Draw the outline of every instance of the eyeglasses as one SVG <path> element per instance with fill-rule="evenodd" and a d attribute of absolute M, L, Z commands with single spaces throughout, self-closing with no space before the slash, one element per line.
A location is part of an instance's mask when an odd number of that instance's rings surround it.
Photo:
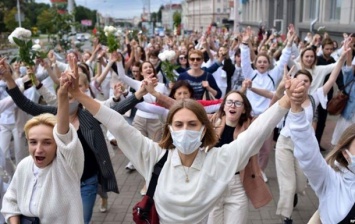
<path fill-rule="evenodd" d="M 239 101 L 237 101 L 227 100 L 225 104 L 230 107 L 233 105 L 236 107 L 242 107 L 243 106 L 243 102 Z"/>
<path fill-rule="evenodd" d="M 139 71 L 136 71 L 132 70 L 132 73 L 139 73 Z"/>
<path fill-rule="evenodd" d="M 186 56 L 179 56 L 179 59 L 186 59 Z"/>
<path fill-rule="evenodd" d="M 190 57 L 189 60 L 191 61 L 195 61 L 199 62 L 203 59 L 199 57 L 193 58 L 195 57 Z"/>

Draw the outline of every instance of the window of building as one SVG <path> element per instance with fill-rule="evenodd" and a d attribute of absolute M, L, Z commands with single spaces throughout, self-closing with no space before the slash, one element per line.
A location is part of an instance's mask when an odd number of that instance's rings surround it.
<path fill-rule="evenodd" d="M 227 7 L 226 9 L 225 7 L 223 10 L 224 13 L 227 13 L 228 11 Z"/>
<path fill-rule="evenodd" d="M 217 0 L 218 3 L 222 2 L 220 1 L 222 0 Z"/>
<path fill-rule="evenodd" d="M 217 8 L 217 13 L 220 13 L 221 11 L 221 9 L 219 8 Z"/>
<path fill-rule="evenodd" d="M 306 1 L 305 7 L 308 8 L 308 19 L 314 19 L 316 16 L 316 0 L 308 0 L 310 1 Z"/>
<path fill-rule="evenodd" d="M 329 5 L 330 12 L 329 16 L 330 15 L 329 19 L 332 21 L 336 21 L 340 20 L 340 16 L 341 10 L 342 0 L 330 0 Z"/>

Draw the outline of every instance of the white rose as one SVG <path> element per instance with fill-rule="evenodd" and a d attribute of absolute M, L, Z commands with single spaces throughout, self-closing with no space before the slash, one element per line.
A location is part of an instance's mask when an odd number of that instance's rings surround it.
<path fill-rule="evenodd" d="M 38 44 L 36 44 L 32 46 L 32 50 L 34 51 L 38 51 L 37 52 L 41 50 L 41 46 Z"/>
<path fill-rule="evenodd" d="M 108 32 L 108 28 L 110 27 L 106 26 L 105 25 L 104 30 L 105 33 Z"/>
<path fill-rule="evenodd" d="M 105 32 L 105 36 L 108 36 L 110 34 L 107 32 Z"/>
<path fill-rule="evenodd" d="M 115 33 L 116 32 L 116 28 L 112 26 L 109 26 L 108 32 L 111 33 Z"/>
<path fill-rule="evenodd" d="M 171 50 L 169 50 L 166 52 L 167 56 L 167 60 L 169 60 L 170 61 L 174 59 L 176 54 L 175 51 Z"/>
<path fill-rule="evenodd" d="M 167 55 L 166 55 L 165 51 L 161 53 L 159 53 L 158 57 L 161 61 L 165 61 L 167 59 Z"/>
<path fill-rule="evenodd" d="M 11 44 L 15 44 L 14 40 L 13 39 L 14 36 L 12 35 L 13 34 L 9 35 L 8 39 Z"/>

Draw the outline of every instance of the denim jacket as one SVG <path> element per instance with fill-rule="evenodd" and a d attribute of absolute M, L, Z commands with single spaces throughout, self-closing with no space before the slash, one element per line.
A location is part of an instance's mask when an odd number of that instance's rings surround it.
<path fill-rule="evenodd" d="M 347 121 L 351 120 L 354 115 L 355 117 L 355 80 L 353 83 L 349 85 L 345 88 L 345 92 L 349 95 L 349 98 L 347 103 L 344 109 L 341 114 L 341 116 L 345 118 Z M 344 85 L 345 85 L 352 80 L 354 80 L 355 79 L 354 72 L 351 67 L 347 67 L 343 68 L 343 75 Z"/>

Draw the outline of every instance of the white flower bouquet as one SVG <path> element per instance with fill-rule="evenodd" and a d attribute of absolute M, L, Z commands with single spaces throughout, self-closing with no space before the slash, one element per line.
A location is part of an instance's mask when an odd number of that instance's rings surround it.
<path fill-rule="evenodd" d="M 35 65 L 35 59 L 38 58 L 45 58 L 47 55 L 47 53 L 41 51 L 41 46 L 38 44 L 33 45 L 33 43 L 31 37 L 32 33 L 29 30 L 19 27 L 12 32 L 8 38 L 9 42 L 16 45 L 19 49 L 19 53 L 18 57 L 14 57 L 11 62 L 11 63 L 15 61 L 24 62 L 26 65 L 33 66 Z"/>
<path fill-rule="evenodd" d="M 176 52 L 172 50 L 166 50 L 158 55 L 158 58 L 161 60 L 162 64 L 162 70 L 165 74 L 166 78 L 171 82 L 175 82 L 177 77 L 176 73 L 174 70 L 178 68 L 178 66 L 171 62 L 175 59 Z"/>
<path fill-rule="evenodd" d="M 107 37 L 107 44 L 109 49 L 107 50 L 111 53 L 115 51 L 119 48 L 119 44 L 116 38 L 117 29 L 115 27 L 111 26 L 105 26 L 104 29 L 105 36 Z"/>

